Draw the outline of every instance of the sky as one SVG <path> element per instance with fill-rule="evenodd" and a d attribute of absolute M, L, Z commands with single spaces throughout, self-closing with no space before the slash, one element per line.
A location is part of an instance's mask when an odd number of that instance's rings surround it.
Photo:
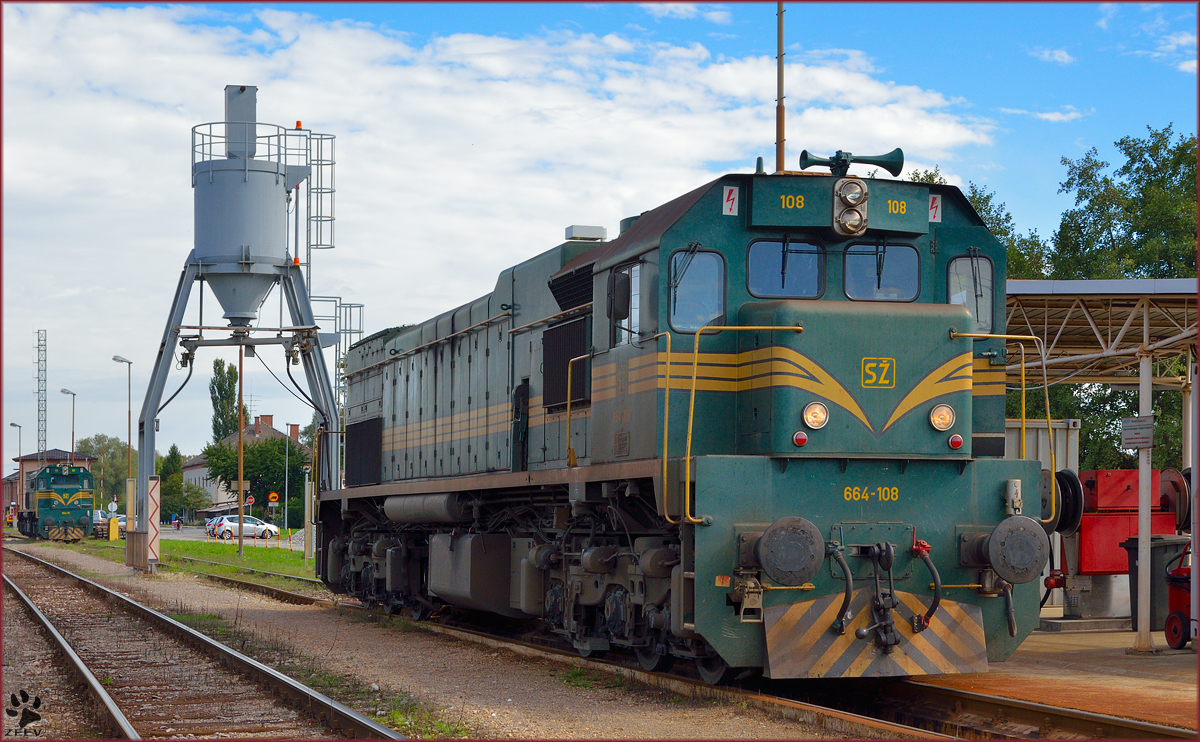
<path fill-rule="evenodd" d="M 774 3 L 699 4 L 263 4 L 89 5 L 5 3 L 3 12 L 3 473 L 13 472 L 20 424 L 22 451 L 37 450 L 36 329 L 48 333 L 48 447 L 70 448 L 72 389 L 76 394 L 74 436 L 126 436 L 126 366 L 110 360 L 115 353 L 132 360 L 133 412 L 137 418 L 180 272 L 193 243 L 190 127 L 223 118 L 223 87 L 229 83 L 258 86 L 258 120 L 336 135 L 336 247 L 313 258 L 312 292 L 362 305 L 365 332 L 421 321 L 491 291 L 499 271 L 554 246 L 570 224 L 603 225 L 615 237 L 620 219 L 655 207 L 728 171 L 751 171 L 758 155 L 774 168 L 776 15 Z M 1197 29 L 1196 4 L 787 3 L 785 18 L 787 168 L 795 170 L 800 152 L 878 154 L 902 147 L 908 171 L 937 166 L 953 184 L 985 186 L 1007 205 L 1019 229 L 1050 237 L 1073 199 L 1057 191 L 1066 174 L 1061 158 L 1078 159 L 1094 147 L 1102 159 L 1119 164 L 1115 141 L 1173 124 L 1176 133 L 1196 132 Z M 189 384 L 162 414 L 156 447 L 195 455 L 212 439 L 208 383 L 214 358 L 237 361 L 230 350 L 205 349 Z M 251 414 L 273 414 L 276 425 L 308 422 L 312 413 L 267 372 L 283 376 L 281 353 L 268 351 L 245 367 Z M 259 318 L 264 327 L 279 322 L 278 295 L 271 294 Z M 166 382 L 169 396 L 187 375 L 176 367 Z M 187 321 L 199 320 L 194 291 Z M 216 319 L 207 295 L 206 324 Z"/>

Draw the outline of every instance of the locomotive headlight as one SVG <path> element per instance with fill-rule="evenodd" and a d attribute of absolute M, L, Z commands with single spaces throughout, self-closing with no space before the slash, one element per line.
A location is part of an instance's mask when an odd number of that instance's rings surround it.
<path fill-rule="evenodd" d="M 857 206 L 866 200 L 868 194 L 864 186 L 860 183 L 854 180 L 848 180 L 843 182 L 838 194 L 841 199 L 849 206 Z"/>
<path fill-rule="evenodd" d="M 930 423 L 937 431 L 945 431 L 951 428 L 955 421 L 955 414 L 953 408 L 947 404 L 938 404 L 933 407 L 930 413 Z"/>
<path fill-rule="evenodd" d="M 828 409 L 823 403 L 817 402 L 811 402 L 804 408 L 803 415 L 804 423 L 810 428 L 815 430 L 823 428 L 828 421 Z"/>
<path fill-rule="evenodd" d="M 850 208 L 843 211 L 838 217 L 838 222 L 843 229 L 847 232 L 854 233 L 859 231 L 863 228 L 864 222 L 861 212 L 857 209 Z"/>

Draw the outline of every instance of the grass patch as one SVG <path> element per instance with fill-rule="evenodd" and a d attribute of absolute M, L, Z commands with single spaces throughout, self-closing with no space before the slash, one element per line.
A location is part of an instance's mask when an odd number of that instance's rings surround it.
<path fill-rule="evenodd" d="M 239 567 L 310 579 L 315 577 L 313 566 L 305 567 L 303 550 L 293 551 L 272 547 L 252 546 L 252 539 L 247 539 L 242 558 L 238 558 L 236 541 L 227 543 L 163 539 L 159 541 L 161 557 L 164 563 L 171 563 L 197 570 L 236 576 Z M 37 541 L 38 545 L 56 547 L 87 554 L 118 563 L 124 563 L 125 541 L 110 542 L 89 537 L 75 543 Z M 177 557 L 190 557 L 229 565 L 227 572 L 213 565 L 185 561 Z M 297 586 L 293 581 L 281 580 L 278 586 L 286 588 Z"/>
<path fill-rule="evenodd" d="M 609 688 L 621 688 L 625 686 L 625 681 L 622 677 L 600 672 L 594 670 L 576 667 L 565 672 L 562 679 L 565 684 L 575 687 L 588 688 L 598 687 Z"/>
<path fill-rule="evenodd" d="M 166 558 L 183 556 L 208 560 L 243 567 L 274 572 L 299 577 L 311 578 L 315 576 L 312 566 L 305 567 L 303 550 L 289 551 L 285 548 L 281 549 L 274 546 L 266 547 L 253 545 L 253 539 L 246 539 L 242 558 L 237 557 L 237 541 L 225 542 L 211 542 L 162 539 L 160 543 L 161 553 Z"/>

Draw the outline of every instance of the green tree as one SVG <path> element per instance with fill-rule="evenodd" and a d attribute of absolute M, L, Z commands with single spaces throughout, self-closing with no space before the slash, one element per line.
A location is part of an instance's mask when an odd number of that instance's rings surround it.
<path fill-rule="evenodd" d="M 910 174 L 909 178 L 911 182 L 941 185 L 947 185 L 948 182 L 941 173 L 939 165 L 935 164 L 933 170 L 926 170 L 914 169 Z"/>
<path fill-rule="evenodd" d="M 966 197 L 989 229 L 1006 248 L 1007 260 L 1007 279 L 1034 279 L 1047 277 L 1050 263 L 1049 247 L 1034 229 L 1024 235 L 1017 231 L 1013 218 L 1003 202 L 998 202 L 992 192 L 971 182 L 968 186 Z M 938 185 L 948 184 L 936 163 L 932 170 L 914 170 L 910 175 L 910 181 Z"/>
<path fill-rule="evenodd" d="M 182 473 L 182 467 L 184 459 L 176 444 L 172 444 L 166 456 L 159 457 L 156 462 L 156 472 L 160 478 L 160 510 L 164 518 L 181 511 L 184 485 Z"/>
<path fill-rule="evenodd" d="M 1050 264 L 1049 247 L 1034 229 L 1023 235 L 1018 230 L 1012 217 L 1004 203 L 997 200 L 994 193 L 973 183 L 968 183 L 967 198 L 988 228 L 1006 248 L 1007 279 L 1036 279 L 1046 277 Z"/>
<path fill-rule="evenodd" d="M 305 476 L 304 466 L 308 464 L 308 455 L 297 443 L 286 437 L 268 439 L 245 445 L 243 471 L 250 488 L 249 493 L 255 497 L 256 503 L 266 504 L 268 492 L 277 492 L 283 502 L 285 474 L 285 456 L 287 465 L 287 494 L 291 497 L 302 493 Z M 207 445 L 204 451 L 210 474 L 232 491 L 237 477 L 237 447 L 221 443 Z"/>
<path fill-rule="evenodd" d="M 1174 136 L 1172 124 L 1158 131 L 1148 125 L 1146 138 L 1124 137 L 1114 144 L 1126 160 L 1111 176 L 1106 171 L 1110 166 L 1092 147 L 1080 160 L 1062 159 L 1068 175 L 1058 192 L 1075 194 L 1075 207 L 1064 212 L 1054 239 L 1053 278 L 1183 278 L 1196 276 L 1197 147 L 1195 134 Z"/>
<path fill-rule="evenodd" d="M 126 481 L 129 473 L 129 453 L 126 439 L 99 434 L 78 440 L 76 448 L 79 453 L 97 457 L 97 461 L 93 462 L 92 469 L 97 489 L 102 489 L 105 504 L 116 500 L 119 504 L 119 512 L 126 512 L 124 506 Z M 132 449 L 133 476 L 137 477 L 137 449 Z"/>
<path fill-rule="evenodd" d="M 313 449 L 318 416 L 314 413 L 310 423 L 302 428 L 299 433 L 299 440 L 303 445 L 309 449 Z"/>
<path fill-rule="evenodd" d="M 163 480 L 175 474 L 182 472 L 182 467 L 184 459 L 176 444 L 172 444 L 166 456 L 159 459 L 157 463 L 157 473 Z"/>
<path fill-rule="evenodd" d="M 217 358 L 213 364 L 213 376 L 210 381 L 209 388 L 213 411 L 212 422 L 213 442 L 218 443 L 224 438 L 237 432 L 239 428 L 238 406 L 237 402 L 238 378 L 237 368 L 233 364 L 226 365 L 224 360 Z M 244 404 L 242 410 L 245 421 L 251 419 Z"/>
<path fill-rule="evenodd" d="M 1009 248 L 1009 277 L 1041 277 L 1022 274 L 1028 266 L 1019 262 L 1021 253 L 1029 253 L 1051 279 L 1181 278 L 1196 276 L 1196 136 L 1173 136 L 1171 125 L 1159 131 L 1149 127 L 1146 138 L 1125 137 L 1114 144 L 1127 160 L 1112 174 L 1107 173 L 1110 163 L 1100 160 L 1094 148 L 1077 160 L 1061 159 L 1068 172 L 1059 192 L 1075 194 L 1075 207 L 1064 212 L 1053 238 L 1053 250 L 1047 253 L 1037 246 L 1031 251 Z M 1051 387 L 1049 394 L 1052 417 L 1082 419 L 1079 452 L 1081 469 L 1137 467 L 1137 452 L 1120 448 L 1120 420 L 1138 414 L 1137 393 L 1104 385 L 1060 385 Z M 1182 396 L 1178 391 L 1165 390 L 1152 393 L 1155 428 L 1154 466 L 1179 468 L 1181 464 L 1182 424 Z M 998 210 L 988 198 L 968 194 L 995 233 L 1015 234 L 1011 219 L 1000 203 Z M 1186 373 L 1178 359 L 1155 361 L 1155 376 L 1178 376 Z M 1041 389 L 1029 393 L 1027 415 L 1037 417 L 1045 407 Z M 1009 392 L 1006 402 L 1007 416 L 1017 417 L 1020 394 Z"/>
<path fill-rule="evenodd" d="M 160 512 L 164 514 L 163 518 L 168 518 L 173 514 L 179 514 L 186 520 L 194 520 L 196 510 L 211 505 L 211 497 L 207 490 L 196 485 L 182 481 L 182 472 L 177 472 L 168 479 L 173 483 L 177 482 L 178 486 L 173 486 L 168 494 L 167 479 L 163 482 L 161 490 Z"/>

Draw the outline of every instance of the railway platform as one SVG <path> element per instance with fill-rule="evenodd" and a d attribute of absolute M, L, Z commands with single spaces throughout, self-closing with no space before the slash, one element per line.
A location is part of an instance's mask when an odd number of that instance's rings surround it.
<path fill-rule="evenodd" d="M 990 664 L 987 674 L 933 676 L 919 680 L 934 685 L 1041 703 L 1197 730 L 1197 653 L 1193 642 L 1182 650 L 1169 649 L 1162 631 L 1152 633 L 1154 644 L 1161 652 L 1151 656 L 1127 654 L 1126 650 L 1134 645 L 1135 634 L 1130 629 L 1092 631 L 1035 631 L 1008 661 Z"/>

